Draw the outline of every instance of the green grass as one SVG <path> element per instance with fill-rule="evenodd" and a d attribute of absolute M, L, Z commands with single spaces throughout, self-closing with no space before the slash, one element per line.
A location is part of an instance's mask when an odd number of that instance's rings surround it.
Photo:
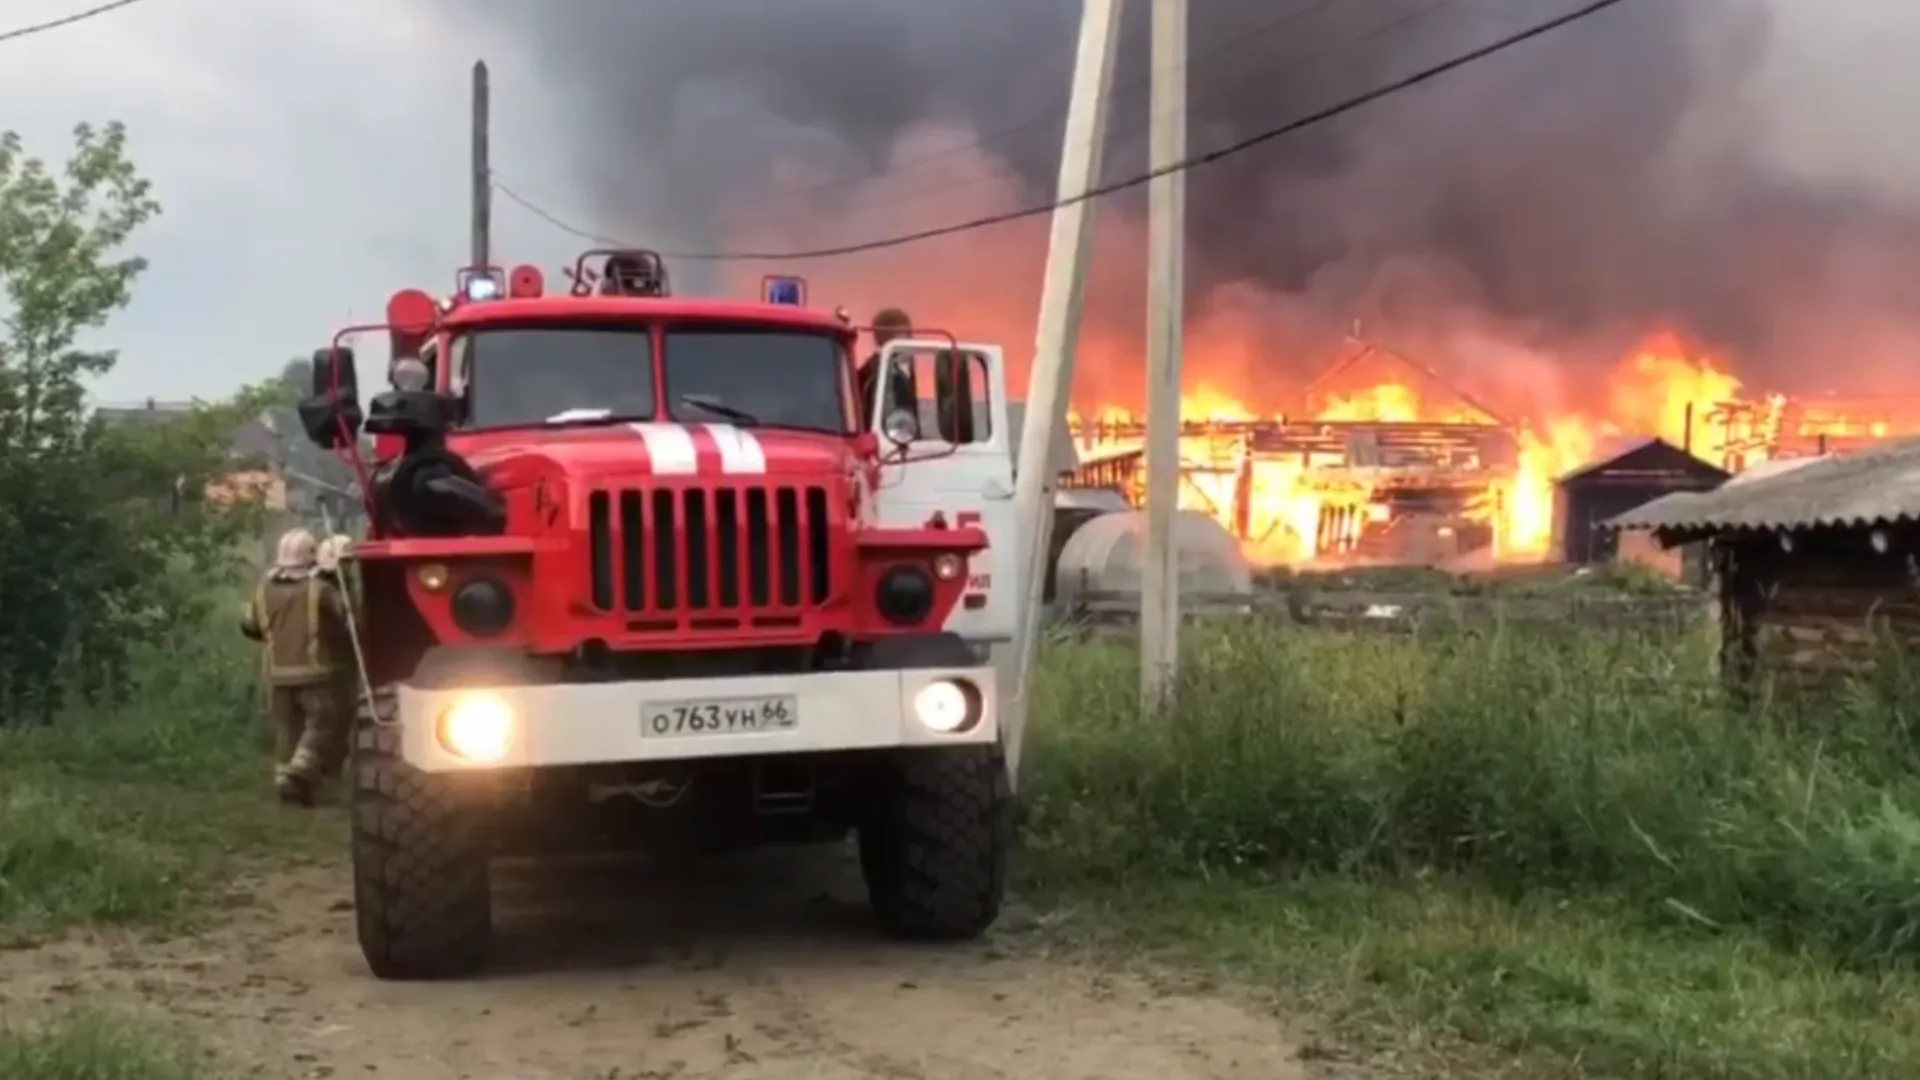
<path fill-rule="evenodd" d="M 188 637 L 165 654 L 142 658 L 136 697 L 117 710 L 75 713 L 48 729 L 0 729 L 0 947 L 25 945 L 72 927 L 110 925 L 186 928 L 240 898 L 231 883 L 250 861 L 271 854 L 296 855 L 323 851 L 332 839 L 328 825 L 281 812 L 272 801 L 266 729 L 252 698 L 251 657 L 241 641 L 209 633 Z"/>
<path fill-rule="evenodd" d="M 211 1080 L 217 1073 L 204 1052 L 170 1036 L 124 1020 L 88 1015 L 76 1015 L 37 1027 L 0 1027 L 0 1076 L 10 1080 Z"/>
<path fill-rule="evenodd" d="M 1750 715 L 1729 707 L 1712 677 L 1704 638 L 1665 642 L 1575 628 L 1391 638 L 1243 626 L 1193 636 L 1180 712 L 1160 720 L 1137 717 L 1131 647 L 1061 645 L 1043 663 L 1027 802 L 1027 879 L 1038 895 L 1079 913 L 1064 928 L 1097 941 L 1126 940 L 1263 974 L 1345 1022 L 1350 1036 L 1404 1043 L 1409 1031 L 1529 1059 L 1531 1076 L 1575 1060 L 1594 1077 L 1863 1078 L 1910 1076 L 1920 1056 L 1920 760 L 1901 703 L 1915 700 L 1903 670 L 1808 709 L 1775 702 Z"/>
<path fill-rule="evenodd" d="M 1055 644 L 1043 658 L 1025 809 L 1024 885 L 1069 942 L 1249 977 L 1333 1020 L 1348 1041 L 1426 1068 L 1484 1070 L 1519 1061 L 1524 1076 L 1682 1080 L 1905 1080 L 1920 1060 L 1920 752 L 1907 711 L 1920 695 L 1906 665 L 1812 705 L 1770 700 L 1753 713 L 1731 708 L 1711 674 L 1709 641 L 1693 636 L 1667 642 L 1580 627 L 1368 637 L 1252 623 L 1190 634 L 1186 686 L 1177 716 L 1139 718 L 1131 645 Z M 144 661 L 137 700 L 119 711 L 71 716 L 50 730 L 0 733 L 0 945 L 24 945 L 76 927 L 111 925 L 190 929 L 233 901 L 236 875 L 268 858 L 338 857 L 338 819 L 280 812 L 272 801 L 248 649 L 220 626 Z M 85 1019 L 0 1035 L 0 1077 L 172 1077 L 194 1056 L 138 1031 Z"/>

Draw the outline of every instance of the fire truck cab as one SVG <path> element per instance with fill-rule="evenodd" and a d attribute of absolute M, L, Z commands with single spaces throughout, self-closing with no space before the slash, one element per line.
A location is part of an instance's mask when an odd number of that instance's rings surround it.
<path fill-rule="evenodd" d="M 450 298 L 405 289 L 392 295 L 384 324 L 347 330 L 314 356 L 314 386 L 299 407 L 309 438 L 352 459 L 368 502 L 369 535 L 353 552 L 364 698 L 354 734 L 350 805 L 359 944 L 378 978 L 436 978 L 472 973 L 484 963 L 492 922 L 489 864 L 498 856 L 632 850 L 657 858 L 857 835 L 862 870 L 879 924 L 899 937 L 960 940 L 985 931 L 1001 907 L 1013 818 L 999 683 L 982 646 L 1012 638 L 1019 597 L 1003 355 L 998 347 L 933 336 L 893 342 L 863 361 L 859 333 L 844 317 L 804 308 L 804 282 L 773 278 L 758 302 L 675 298 L 658 254 L 616 250 L 583 254 L 557 294 L 534 267 L 463 270 Z M 351 334 L 377 331 L 388 340 L 387 384 L 362 405 Z M 861 401 L 862 362 L 894 372 Z"/>

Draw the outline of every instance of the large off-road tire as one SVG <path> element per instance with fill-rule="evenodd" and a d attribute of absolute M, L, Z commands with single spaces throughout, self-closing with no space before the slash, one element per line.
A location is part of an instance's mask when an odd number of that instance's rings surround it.
<path fill-rule="evenodd" d="M 401 760 L 399 728 L 365 721 L 356 729 L 352 760 L 352 858 L 358 938 L 364 957 L 376 978 L 394 980 L 444 979 L 473 974 L 484 964 L 491 937 L 491 899 L 488 846 L 479 812 L 462 804 L 450 780 L 414 769 Z"/>
<path fill-rule="evenodd" d="M 939 941 L 967 940 L 981 935 L 997 920 L 1004 902 L 1014 827 L 1013 802 L 1006 767 L 997 746 L 901 751 L 885 770 L 859 837 L 860 859 L 874 915 L 887 934 L 908 940 Z"/>
<path fill-rule="evenodd" d="M 1003 755 L 998 745 L 896 751 L 880 768 L 858 832 L 860 860 L 874 915 L 887 934 L 908 940 L 951 941 L 977 938 L 997 920 L 1005 897 L 1014 826 L 1014 802 Z M 969 666 L 980 662 L 972 647 L 952 634 L 941 634 L 887 639 L 874 644 L 861 659 L 868 668 L 901 670 Z"/>

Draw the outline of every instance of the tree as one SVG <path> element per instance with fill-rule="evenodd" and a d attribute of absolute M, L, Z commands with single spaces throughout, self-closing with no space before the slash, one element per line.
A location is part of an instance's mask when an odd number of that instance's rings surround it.
<path fill-rule="evenodd" d="M 0 294 L 5 297 L 4 340 L 0 340 L 0 452 L 11 461 L 70 450 L 82 434 L 85 380 L 109 372 L 117 359 L 113 353 L 77 348 L 81 333 L 102 326 L 129 302 L 135 281 L 146 268 L 146 260 L 121 252 L 132 235 L 161 210 L 128 156 L 125 127 L 114 123 L 98 131 L 85 123 L 74 130 L 75 152 L 58 176 L 41 159 L 27 156 L 17 133 L 0 134 Z"/>
<path fill-rule="evenodd" d="M 0 719 L 51 719 L 72 687 L 92 696 L 124 692 L 129 651 L 163 639 L 208 603 L 206 581 L 230 561 L 249 508 L 211 504 L 197 497 L 213 479 L 234 468 L 228 439 L 240 418 L 265 406 L 264 393 L 256 388 L 225 404 L 194 409 L 169 423 L 115 429 L 86 414 L 87 383 L 114 368 L 115 353 L 84 348 L 80 340 L 126 306 L 146 261 L 124 250 L 139 229 L 161 210 L 131 159 L 123 126 L 76 127 L 72 155 L 59 171 L 26 153 L 17 134 L 0 134 Z"/>

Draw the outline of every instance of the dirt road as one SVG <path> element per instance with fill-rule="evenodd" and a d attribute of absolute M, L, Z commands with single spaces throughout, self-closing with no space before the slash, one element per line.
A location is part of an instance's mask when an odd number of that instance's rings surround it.
<path fill-rule="evenodd" d="M 1334 1075 L 1299 1049 L 1300 1032 L 1262 1008 L 1224 998 L 1198 996 L 1040 955 L 1036 935 L 1017 912 L 983 945 L 919 950 L 881 943 L 870 930 L 850 876 L 832 853 L 784 852 L 717 865 L 669 891 L 636 867 L 575 867 L 534 879 L 521 869 L 500 872 L 499 962 L 486 978 L 444 985 L 385 984 L 367 976 L 355 945 L 345 869 L 306 869 L 250 886 L 256 902 L 237 906 L 223 928 L 196 939 L 155 945 L 72 941 L 0 957 L 5 1012 L 73 1001 L 151 1009 L 184 1021 L 239 1066 L 267 1078 L 388 1076 L 416 1080 L 629 1080 L 695 1077 L 932 1080 L 1046 1077 L 1050 1080 L 1287 1080 Z"/>

